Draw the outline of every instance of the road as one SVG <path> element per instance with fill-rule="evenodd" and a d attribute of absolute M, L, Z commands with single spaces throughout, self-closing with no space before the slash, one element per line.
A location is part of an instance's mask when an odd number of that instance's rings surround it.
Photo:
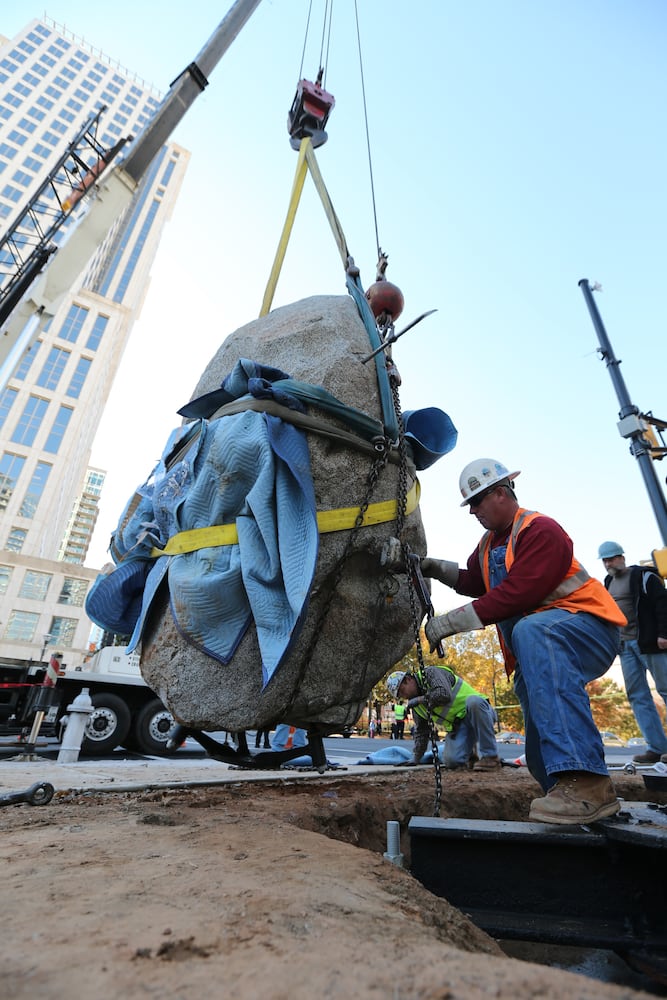
<path fill-rule="evenodd" d="M 387 747 L 396 746 L 395 742 L 387 738 L 369 738 L 358 734 L 347 738 L 339 736 L 325 738 L 324 742 L 327 759 L 332 763 L 343 765 L 352 765 L 365 758 L 368 754 Z M 641 751 L 641 747 L 617 747 L 605 746 L 605 758 L 609 767 L 618 768 L 631 761 L 634 754 Z M 98 760 L 119 761 L 144 759 L 143 755 L 119 748 L 101 757 L 81 754 L 80 760 Z M 194 759 L 206 757 L 205 752 L 196 741 L 189 738 L 177 752 L 176 757 Z M 498 753 L 502 760 L 514 761 L 522 755 L 525 749 L 523 744 L 508 744 L 500 743 L 498 747 Z M 36 753 L 49 759 L 57 759 L 59 744 L 54 740 L 47 739 L 39 741 Z M 21 752 L 15 743 L 0 743 L 0 760 L 6 760 Z M 208 734 L 221 743 L 225 742 L 225 732 Z M 254 734 L 248 733 L 248 742 L 252 753 L 254 749 Z M 408 738 L 403 741 L 398 741 L 403 747 L 412 748 L 412 740 Z"/>

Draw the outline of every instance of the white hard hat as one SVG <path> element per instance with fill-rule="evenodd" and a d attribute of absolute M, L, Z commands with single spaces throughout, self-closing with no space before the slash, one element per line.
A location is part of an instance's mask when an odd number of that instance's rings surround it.
<path fill-rule="evenodd" d="M 395 671 L 389 675 L 386 681 L 386 685 L 390 695 L 394 699 L 396 699 L 398 695 L 398 690 L 403 680 L 406 676 L 408 672 L 406 671 Z"/>
<path fill-rule="evenodd" d="M 493 486 L 505 483 L 512 486 L 515 478 L 519 475 L 520 471 L 510 472 L 505 465 L 495 459 L 483 458 L 469 463 L 463 470 L 460 476 L 459 485 L 463 499 L 461 506 L 467 505 L 478 494 Z"/>

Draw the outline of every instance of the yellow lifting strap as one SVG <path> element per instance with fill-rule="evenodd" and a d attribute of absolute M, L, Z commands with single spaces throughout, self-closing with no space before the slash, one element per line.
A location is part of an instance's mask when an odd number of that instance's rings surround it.
<path fill-rule="evenodd" d="M 304 184 L 307 170 L 309 169 L 329 222 L 343 263 L 343 267 L 348 268 L 349 253 L 342 227 L 334 209 L 318 165 L 310 137 L 306 136 L 301 141 L 291 196 L 283 229 L 274 261 L 265 292 L 260 312 L 260 318 L 269 313 L 291 233 Z"/>
<path fill-rule="evenodd" d="M 238 535 L 236 523 L 230 523 L 183 531 L 171 537 L 163 549 L 153 548 L 150 553 L 151 557 L 172 556 L 186 553 L 209 547 L 238 544 Z M 360 511 L 360 507 L 349 507 L 317 512 L 318 532 L 323 533 L 341 530 L 348 530 L 354 527 Z M 364 513 L 362 526 L 369 526 L 391 521 L 396 519 L 398 506 L 396 500 L 389 500 L 370 504 Z M 405 515 L 412 513 L 418 505 L 420 494 L 420 483 L 416 479 L 406 498 Z"/>

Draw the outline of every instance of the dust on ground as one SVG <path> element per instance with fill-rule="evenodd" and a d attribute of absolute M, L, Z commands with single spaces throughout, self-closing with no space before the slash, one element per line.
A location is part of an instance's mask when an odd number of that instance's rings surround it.
<path fill-rule="evenodd" d="M 5 885 L 4 929 L 0 941 L 5 995 L 15 1000 L 81 996 L 192 1000 L 201 996 L 298 1000 L 305 997 L 447 1000 L 558 998 L 568 994 L 582 1000 L 617 1000 L 650 994 L 506 957 L 496 942 L 445 901 L 430 894 L 408 873 L 385 860 L 387 820 L 401 822 L 401 849 L 409 866 L 408 821 L 413 816 L 433 816 L 434 782 L 431 769 L 413 769 L 374 776 L 324 775 L 314 780 L 239 781 L 221 786 L 162 788 L 128 792 L 59 792 L 47 807 L 12 806 L 0 809 Z M 499 773 L 443 772 L 441 816 L 524 821 L 538 788 L 526 770 L 502 769 Z M 623 776 L 616 783 L 618 794 L 630 801 L 647 798 L 640 776 Z"/>

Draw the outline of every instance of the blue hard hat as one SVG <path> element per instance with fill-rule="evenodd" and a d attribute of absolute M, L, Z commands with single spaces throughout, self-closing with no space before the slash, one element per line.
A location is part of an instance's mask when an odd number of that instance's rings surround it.
<path fill-rule="evenodd" d="M 599 546 L 598 553 L 598 557 L 601 559 L 610 559 L 620 555 L 624 555 L 624 551 L 621 545 L 613 541 L 605 541 Z"/>

